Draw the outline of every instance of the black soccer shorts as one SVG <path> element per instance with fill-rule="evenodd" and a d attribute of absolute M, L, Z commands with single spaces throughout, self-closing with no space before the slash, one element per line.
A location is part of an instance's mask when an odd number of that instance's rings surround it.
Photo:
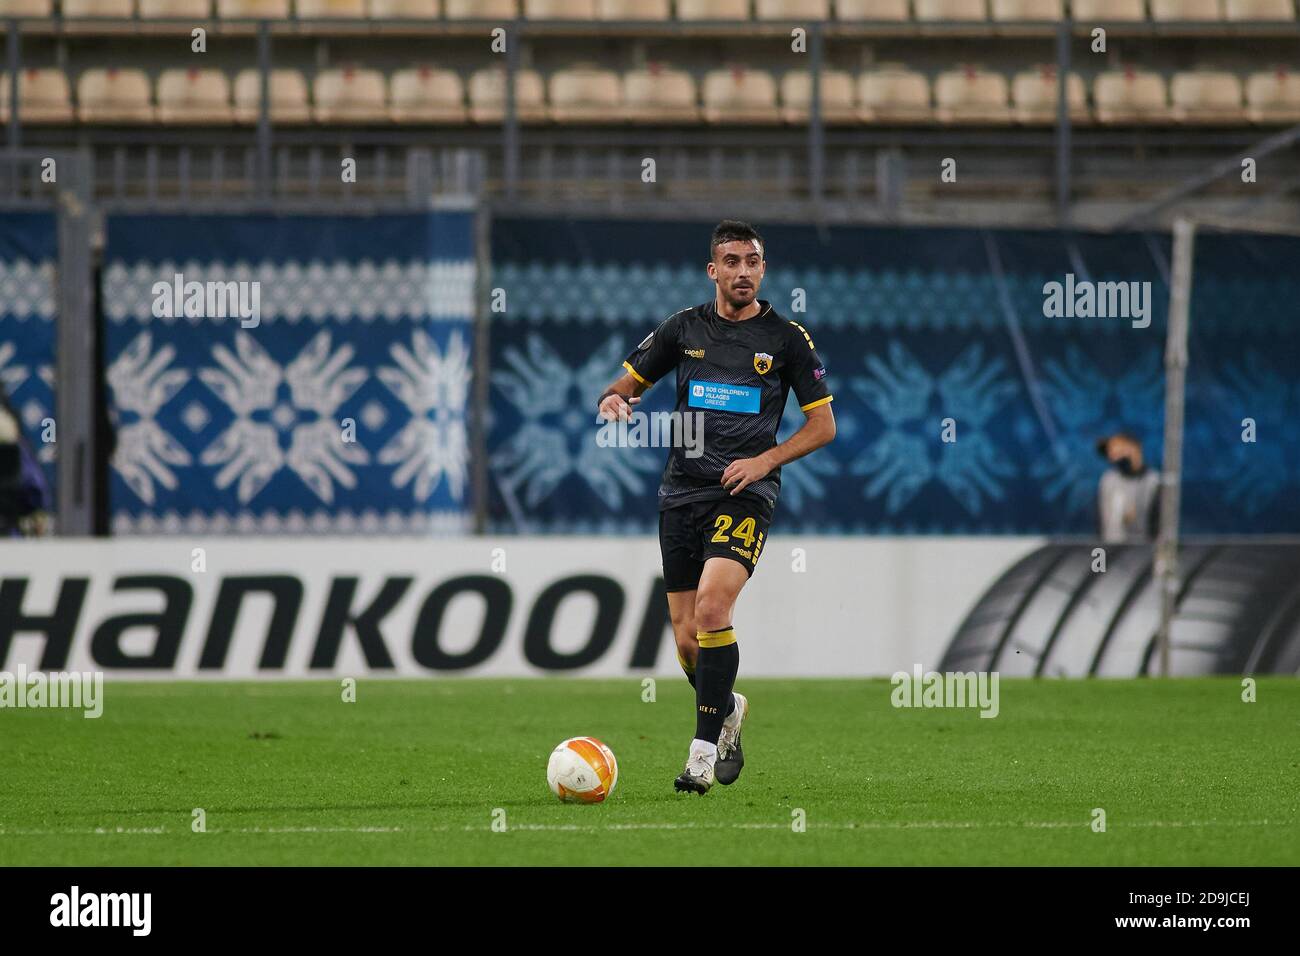
<path fill-rule="evenodd" d="M 683 504 L 660 512 L 659 530 L 665 587 L 669 592 L 697 589 L 705 561 L 712 557 L 726 557 L 741 563 L 752 576 L 767 536 L 773 509 L 760 499 L 745 494 Z"/>

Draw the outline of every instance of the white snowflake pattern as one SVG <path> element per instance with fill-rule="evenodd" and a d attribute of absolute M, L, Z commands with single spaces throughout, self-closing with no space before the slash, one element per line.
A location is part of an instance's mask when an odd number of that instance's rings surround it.
<path fill-rule="evenodd" d="M 365 465 L 370 455 L 356 443 L 344 442 L 334 413 L 368 377 L 365 368 L 348 368 L 356 350 L 349 344 L 332 351 L 329 331 L 319 332 L 295 359 L 282 368 L 248 333 L 236 332 L 235 354 L 223 345 L 213 347 L 213 357 L 221 367 L 200 369 L 199 376 L 236 415 L 236 419 L 201 455 L 202 464 L 222 466 L 213 480 L 221 490 L 238 481 L 236 493 L 240 502 L 247 505 L 285 466 L 292 471 L 325 503 L 333 502 L 335 483 L 350 489 L 356 486 L 356 475 L 347 465 Z M 290 401 L 287 405 L 277 399 L 281 383 L 287 385 Z M 291 433 L 287 452 L 281 448 L 280 430 Z M 262 411 L 270 414 L 267 423 L 253 417 Z M 316 416 L 312 421 L 300 421 L 300 412 Z"/>
<path fill-rule="evenodd" d="M 445 350 L 440 352 L 436 343 L 426 332 L 418 330 L 412 334 L 411 349 L 400 343 L 390 346 L 390 354 L 397 365 L 380 367 L 376 375 L 410 411 L 412 418 L 379 453 L 379 463 L 397 465 L 391 479 L 394 487 L 401 488 L 411 484 L 414 496 L 420 502 L 426 501 L 445 477 L 452 497 L 462 500 L 468 475 L 469 443 L 465 413 L 472 373 L 469 347 L 459 331 L 450 334 Z"/>
<path fill-rule="evenodd" d="M 526 507 L 537 507 L 571 474 L 581 479 L 607 508 L 620 508 L 624 494 L 643 492 L 645 476 L 662 468 L 651 449 L 598 448 L 595 438 L 595 403 L 612 369 L 617 369 L 626 351 L 621 336 L 611 336 L 580 366 L 572 369 L 542 336 L 533 334 L 527 338 L 527 354 L 513 347 L 505 349 L 505 368 L 493 373 L 493 381 L 525 421 L 493 454 L 491 462 L 499 482 L 511 494 L 522 487 Z"/>
<path fill-rule="evenodd" d="M 11 364 L 16 354 L 16 348 L 12 342 L 0 342 L 0 386 L 5 389 L 6 394 L 11 395 L 28 379 L 28 370 L 26 366 Z"/>
<path fill-rule="evenodd" d="M 138 420 L 123 424 L 118 430 L 113 466 L 136 495 L 147 504 L 154 504 L 157 484 L 171 491 L 177 487 L 177 479 L 170 466 L 187 466 L 192 462 L 189 453 L 156 422 L 156 414 L 190 380 L 190 372 L 169 368 L 175 357 L 175 349 L 167 344 L 153 352 L 151 333 L 141 332 L 108 368 L 106 376 L 118 410 L 138 415 Z"/>
<path fill-rule="evenodd" d="M 849 472 L 868 477 L 865 494 L 872 499 L 884 494 L 888 514 L 899 514 L 931 480 L 937 480 L 971 515 L 979 515 L 986 500 L 1001 501 L 1005 496 L 1004 480 L 1014 474 L 1014 468 L 1002 460 L 991 437 L 985 431 L 988 422 L 1014 395 L 1018 386 L 1003 375 L 1006 364 L 1000 355 L 985 361 L 982 344 L 972 344 L 939 375 L 930 373 L 902 342 L 890 341 L 887 361 L 876 354 L 865 359 L 871 375 L 851 380 L 854 388 L 885 423 L 887 431 L 852 460 Z M 931 440 L 916 432 L 948 415 L 962 420 L 964 429 L 960 442 L 945 443 L 942 457 L 931 458 Z"/>

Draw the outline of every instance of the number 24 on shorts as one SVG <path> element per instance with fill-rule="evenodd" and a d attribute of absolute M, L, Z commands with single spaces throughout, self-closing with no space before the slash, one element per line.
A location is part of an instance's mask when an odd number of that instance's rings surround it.
<path fill-rule="evenodd" d="M 757 562 L 763 543 L 763 534 L 760 530 L 756 535 L 756 523 L 754 517 L 746 517 L 728 534 L 734 521 L 732 516 L 720 513 L 715 520 L 715 533 L 711 539 L 713 543 L 727 544 L 733 538 L 743 541 L 745 548 L 745 555 L 753 563 Z"/>

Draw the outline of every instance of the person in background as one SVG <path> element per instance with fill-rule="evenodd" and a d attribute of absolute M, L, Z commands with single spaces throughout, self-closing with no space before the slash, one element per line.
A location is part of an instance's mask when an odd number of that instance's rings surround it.
<path fill-rule="evenodd" d="M 1141 444 L 1132 434 L 1118 432 L 1097 440 L 1097 451 L 1112 465 L 1103 474 L 1099 482 L 1098 505 L 1099 534 L 1104 543 L 1131 543 L 1153 540 L 1158 528 L 1159 473 L 1146 467 Z"/>
<path fill-rule="evenodd" d="M 9 401 L 4 389 L 0 386 L 0 537 L 25 536 L 42 536 L 49 531 L 48 511 L 50 506 L 50 493 L 41 469 L 22 432 L 21 420 Z"/>

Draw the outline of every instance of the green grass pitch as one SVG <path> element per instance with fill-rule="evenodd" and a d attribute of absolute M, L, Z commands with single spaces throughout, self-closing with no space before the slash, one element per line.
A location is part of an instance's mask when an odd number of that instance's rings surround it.
<path fill-rule="evenodd" d="M 360 680 L 355 704 L 342 702 L 339 682 L 231 683 L 107 683 L 101 719 L 66 710 L 0 710 L 5 770 L 0 775 L 0 865 L 590 864 L 597 865 L 756 864 L 1300 865 L 1300 681 L 1261 678 L 1256 703 L 1244 703 L 1239 679 L 1100 681 L 1002 681 L 1000 716 L 985 720 L 974 710 L 894 709 L 887 680 L 741 680 L 753 706 L 744 739 L 748 764 L 739 782 L 700 797 L 672 792 L 693 730 L 692 697 L 684 680 L 659 679 L 656 702 L 643 702 L 641 680 Z M 602 805 L 562 805 L 546 788 L 544 769 L 549 751 L 566 736 L 602 737 L 621 761 L 617 791 Z M 1091 828 L 1094 807 L 1106 811 L 1106 832 Z M 194 808 L 206 813 L 206 833 L 191 829 Z M 505 832 L 493 830 L 494 811 L 504 811 Z"/>

